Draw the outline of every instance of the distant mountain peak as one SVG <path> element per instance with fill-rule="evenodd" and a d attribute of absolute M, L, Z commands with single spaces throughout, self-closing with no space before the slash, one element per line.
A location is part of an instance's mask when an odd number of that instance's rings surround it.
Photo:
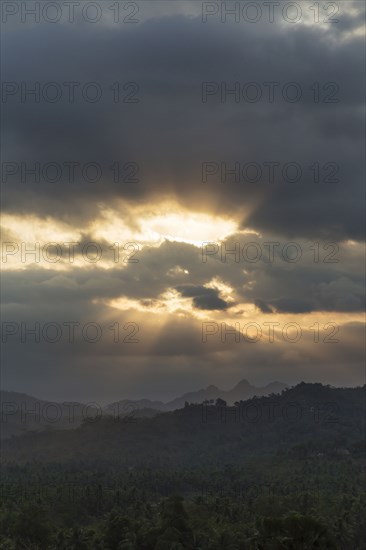
<path fill-rule="evenodd" d="M 250 383 L 246 379 L 242 379 L 237 383 L 233 389 L 244 389 L 246 390 L 250 388 L 253 388 Z"/>

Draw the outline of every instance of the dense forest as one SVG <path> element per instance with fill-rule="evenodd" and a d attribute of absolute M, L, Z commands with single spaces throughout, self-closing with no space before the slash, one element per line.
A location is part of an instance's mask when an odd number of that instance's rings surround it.
<path fill-rule="evenodd" d="M 76 429 L 32 432 L 2 441 L 1 530 L 0 549 L 121 549 L 128 550 L 229 549 L 268 550 L 324 548 L 366 550 L 365 489 L 365 388 L 334 388 L 317 384 L 301 384 L 276 395 L 252 398 L 229 406 L 221 399 L 199 403 L 186 402 L 184 408 L 147 418 L 136 417 L 132 414 L 119 418 L 112 417 L 84 423 Z"/>

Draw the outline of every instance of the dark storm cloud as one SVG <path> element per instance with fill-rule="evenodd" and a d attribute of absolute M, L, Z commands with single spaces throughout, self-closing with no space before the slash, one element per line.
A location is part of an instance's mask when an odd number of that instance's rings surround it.
<path fill-rule="evenodd" d="M 334 271 L 319 271 L 299 268 L 290 272 L 284 270 L 276 269 L 262 273 L 258 270 L 256 274 L 257 280 L 251 291 L 247 292 L 247 298 L 251 300 L 255 297 L 254 302 L 262 312 L 269 312 L 265 309 L 279 312 L 304 313 L 315 311 L 344 312 L 360 312 L 364 311 L 365 297 L 363 281 L 358 276 L 348 277 Z"/>
<path fill-rule="evenodd" d="M 228 303 L 224 300 L 219 297 L 219 291 L 215 289 L 203 287 L 204 286 L 185 285 L 181 285 L 174 288 L 184 297 L 188 297 L 193 298 L 193 303 L 196 308 L 206 310 L 224 310 L 228 308 Z"/>
<path fill-rule="evenodd" d="M 312 304 L 311 300 L 307 300 L 296 298 L 281 298 L 277 300 L 274 300 L 271 304 L 271 306 L 274 306 L 274 309 L 279 312 L 304 313 L 309 313 L 314 309 L 314 305 Z"/>
<path fill-rule="evenodd" d="M 211 248 L 212 254 L 207 256 L 207 261 L 200 269 L 187 263 L 191 276 L 198 276 L 197 283 L 209 275 L 218 277 L 235 289 L 236 301 L 253 303 L 264 313 L 269 313 L 273 310 L 294 313 L 313 311 L 363 311 L 365 301 L 364 276 L 362 267 L 364 260 L 364 250 L 362 245 L 354 246 L 343 242 L 338 245 L 332 242 L 315 242 L 304 240 L 288 241 L 273 233 L 264 233 L 259 237 L 250 233 L 231 235 L 217 246 L 217 250 Z M 258 253 L 258 260 L 251 261 Z"/>
<path fill-rule="evenodd" d="M 254 302 L 255 305 L 259 308 L 262 313 L 273 313 L 273 311 L 263 300 L 259 299 L 255 299 Z"/>
<path fill-rule="evenodd" d="M 200 209 L 214 208 L 225 213 L 247 213 L 244 224 L 254 228 L 290 235 L 311 235 L 331 237 L 335 240 L 348 237 L 358 239 L 363 235 L 362 214 L 362 115 L 363 93 L 358 80 L 363 68 L 362 37 L 344 38 L 344 34 L 358 28 L 360 19 L 348 15 L 341 25 L 325 29 L 319 25 L 305 26 L 210 24 L 202 24 L 200 17 L 155 18 L 124 30 L 98 25 L 92 30 L 84 25 L 54 27 L 39 25 L 16 29 L 6 35 L 7 59 L 3 77 L 5 81 L 45 82 L 98 81 L 103 89 L 102 101 L 93 104 L 77 99 L 73 105 L 63 101 L 51 104 L 29 102 L 22 104 L 13 96 L 7 100 L 3 126 L 8 135 L 2 160 L 20 162 L 98 162 L 103 170 L 102 179 L 95 184 L 78 179 L 70 184 L 64 172 L 59 183 L 18 183 L 18 175 L 5 182 L 4 205 L 11 212 L 33 211 L 67 219 L 91 219 L 97 214 L 100 203 L 122 197 L 139 202 L 167 193 L 172 194 L 184 205 Z M 204 161 L 235 163 L 257 162 L 263 167 L 263 162 L 295 162 L 302 166 L 303 176 L 299 183 L 283 183 L 280 170 L 271 185 L 264 176 L 262 183 L 235 182 L 219 183 L 211 177 L 205 184 L 200 180 Z M 303 96 L 299 103 L 285 103 L 280 92 L 274 102 L 235 103 L 229 95 L 227 103 L 220 103 L 219 95 L 201 103 L 201 85 L 203 81 L 235 83 L 258 82 L 264 91 L 263 82 L 299 82 Z M 130 80 L 139 84 L 138 103 L 114 103 L 109 85 L 118 80 L 122 84 Z M 133 161 L 139 165 L 138 181 L 131 183 L 112 183 L 112 161 Z M 339 86 L 338 103 L 314 103 L 312 87 L 316 81 L 321 84 L 334 81 Z M 338 183 L 324 183 L 328 171 L 322 168 L 331 161 L 339 163 Z M 321 181 L 315 184 L 310 167 L 319 162 Z"/>

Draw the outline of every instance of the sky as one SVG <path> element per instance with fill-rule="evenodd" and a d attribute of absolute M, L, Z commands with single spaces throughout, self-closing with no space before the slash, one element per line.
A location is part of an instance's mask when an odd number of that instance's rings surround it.
<path fill-rule="evenodd" d="M 2 2 L 2 179 L 2 388 L 55 400 L 93 400 L 104 403 L 124 398 L 170 399 L 184 392 L 213 384 L 227 390 L 244 377 L 257 386 L 278 380 L 292 385 L 303 380 L 343 386 L 364 384 L 365 191 L 364 186 L 365 4 L 357 1 L 320 3 L 317 12 L 312 2 L 203 2 L 154 0 L 137 2 L 45 2 L 10 2 Z"/>

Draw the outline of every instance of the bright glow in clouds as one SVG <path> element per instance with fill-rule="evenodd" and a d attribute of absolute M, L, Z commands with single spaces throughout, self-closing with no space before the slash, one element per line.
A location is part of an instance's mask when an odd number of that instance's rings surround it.
<path fill-rule="evenodd" d="M 1 224 L 2 230 L 6 230 L 20 242 L 34 243 L 38 242 L 42 243 L 55 242 L 61 243 L 80 239 L 80 232 L 67 225 L 53 219 L 49 218 L 44 219 L 33 216 L 27 217 L 7 215 L 3 215 Z"/>
<path fill-rule="evenodd" d="M 132 310 L 140 312 L 155 314 L 165 314 L 165 315 L 174 313 L 175 315 L 183 317 L 198 317 L 199 312 L 192 307 L 191 302 L 191 298 L 182 297 L 175 289 L 169 288 L 156 299 L 152 300 L 134 300 L 123 297 L 107 302 L 108 306 L 124 311 Z"/>
<path fill-rule="evenodd" d="M 183 242 L 197 246 L 201 246 L 202 242 L 219 241 L 234 233 L 238 229 L 235 221 L 207 214 L 197 213 L 181 210 L 175 204 L 165 204 L 149 212 L 142 210 L 136 212 L 133 220 L 137 230 L 127 226 L 116 211 L 106 210 L 102 212 L 104 219 L 96 222 L 93 227 L 93 234 L 98 238 L 104 239 L 110 242 L 122 242 L 128 240 L 151 246 L 160 246 L 164 240 Z"/>
<path fill-rule="evenodd" d="M 140 249 L 144 246 L 157 248 L 166 240 L 190 244 L 201 248 L 203 242 L 218 242 L 238 231 L 238 225 L 234 220 L 211 215 L 183 210 L 175 203 L 164 203 L 157 207 L 130 207 L 123 203 L 119 209 L 101 209 L 99 217 L 90 223 L 80 227 L 76 227 L 51 219 L 45 219 L 34 216 L 23 218 L 11 215 L 5 215 L 2 220 L 2 229 L 6 235 L 4 242 L 12 242 L 17 244 L 20 250 L 21 243 L 29 250 L 33 250 L 37 242 L 41 248 L 51 243 L 56 243 L 61 246 L 65 243 L 80 243 L 83 239 L 83 234 L 89 236 L 91 240 L 102 246 L 104 240 L 110 246 L 117 242 L 122 247 L 128 243 L 136 243 Z M 67 270 L 76 267 L 85 267 L 85 262 L 78 254 L 78 247 L 75 245 L 75 257 L 71 264 L 67 255 L 63 256 L 56 262 L 47 262 L 41 254 L 37 265 L 46 269 Z M 3 266 L 4 269 L 24 269 L 35 262 L 33 255 L 29 254 L 26 261 L 21 261 L 21 252 L 14 254 L 8 254 L 6 261 Z M 106 269 L 115 267 L 112 254 L 104 254 L 97 266 Z"/>

